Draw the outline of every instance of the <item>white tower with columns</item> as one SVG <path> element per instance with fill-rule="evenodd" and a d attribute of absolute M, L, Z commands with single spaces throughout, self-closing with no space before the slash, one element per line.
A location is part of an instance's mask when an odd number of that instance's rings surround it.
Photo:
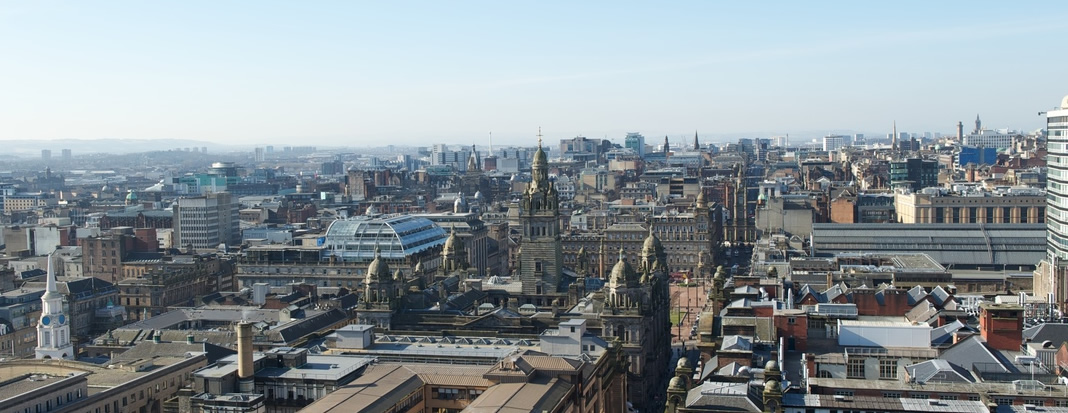
<path fill-rule="evenodd" d="M 56 359 L 71 359 L 75 356 L 70 336 L 69 319 L 64 312 L 63 305 L 63 296 L 57 289 L 55 275 L 53 269 L 53 258 L 51 253 L 48 257 L 46 280 L 46 290 L 42 298 L 41 316 L 37 325 L 38 343 L 35 352 L 37 359 L 51 358 Z"/>

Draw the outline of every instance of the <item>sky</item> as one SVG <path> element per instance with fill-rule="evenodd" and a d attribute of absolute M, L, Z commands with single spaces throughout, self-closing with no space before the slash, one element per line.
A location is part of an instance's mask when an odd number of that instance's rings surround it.
<path fill-rule="evenodd" d="M 540 127 L 547 142 L 579 135 L 621 141 L 626 132 L 640 132 L 650 141 L 691 139 L 696 130 L 704 141 L 785 135 L 804 140 L 835 130 L 886 136 L 895 121 L 899 131 L 953 133 L 959 120 L 970 130 L 978 113 L 985 127 L 1032 131 L 1045 125 L 1038 112 L 1054 107 L 1068 91 L 1067 1 L 1005 2 L 962 1 L 840 2 L 418 1 L 192 1 L 170 2 L 116 1 L 0 1 L 0 139 L 190 139 L 238 145 L 287 144 L 334 146 L 430 145 L 436 143 L 487 145 L 491 132 L 495 144 L 533 144 Z"/>

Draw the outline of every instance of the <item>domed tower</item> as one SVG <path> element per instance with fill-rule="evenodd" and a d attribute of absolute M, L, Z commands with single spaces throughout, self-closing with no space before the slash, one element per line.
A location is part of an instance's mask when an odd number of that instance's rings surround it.
<path fill-rule="evenodd" d="M 665 413 L 676 413 L 680 407 L 684 407 L 687 393 L 687 389 L 684 381 L 677 376 L 671 378 L 668 383 L 667 394 L 667 404 L 665 408 Z"/>
<path fill-rule="evenodd" d="M 466 269 L 467 265 L 466 260 L 466 254 L 463 241 L 458 238 L 457 233 L 454 228 L 451 228 L 449 237 L 447 239 L 442 250 L 442 271 L 444 276 L 448 276 L 460 271 Z"/>
<path fill-rule="evenodd" d="M 376 246 L 375 251 L 375 257 L 369 265 L 367 271 L 365 278 L 365 292 L 364 301 L 369 304 L 384 303 L 390 302 L 393 290 L 393 278 L 387 263 L 382 259 L 380 247 Z"/>
<path fill-rule="evenodd" d="M 675 377 L 680 379 L 683 383 L 684 387 L 688 390 L 692 385 L 693 368 L 690 365 L 689 357 L 681 356 L 677 362 L 675 372 Z"/>
<path fill-rule="evenodd" d="M 393 297 L 399 298 L 403 295 L 404 291 L 403 289 L 405 284 L 406 279 L 401 270 L 397 268 L 394 272 L 392 279 L 394 285 L 394 289 L 392 292 Z"/>
<path fill-rule="evenodd" d="M 651 222 L 649 228 L 649 233 L 643 244 L 643 248 L 641 253 L 639 269 L 653 274 L 658 273 L 667 273 L 667 258 L 662 243 L 653 230 Z"/>
<path fill-rule="evenodd" d="M 533 179 L 521 198 L 519 219 L 522 232 L 522 243 L 523 252 L 519 266 L 519 277 L 523 284 L 522 289 L 523 294 L 555 294 L 561 292 L 562 261 L 562 251 L 559 236 L 559 223 L 560 219 L 558 194 L 554 184 L 549 180 L 547 154 L 543 151 L 540 132 L 538 148 L 533 157 L 531 174 Z"/>
<path fill-rule="evenodd" d="M 769 360 L 765 365 L 764 374 L 765 378 L 764 389 L 762 394 L 764 407 L 764 412 L 773 413 L 782 411 L 782 399 L 781 376 L 777 361 L 773 360 Z"/>
<path fill-rule="evenodd" d="M 619 258 L 612 270 L 608 279 L 609 301 L 614 306 L 619 308 L 630 307 L 636 304 L 630 290 L 639 287 L 640 283 L 639 275 L 627 261 L 624 250 L 620 247 L 619 254 Z"/>
<path fill-rule="evenodd" d="M 125 205 L 129 206 L 136 205 L 138 202 L 138 197 L 135 192 L 132 191 L 134 190 L 129 190 L 127 195 L 126 196 L 125 201 Z"/>
<path fill-rule="evenodd" d="M 364 296 L 360 311 L 358 311 L 356 319 L 357 323 L 371 325 L 387 330 L 391 328 L 391 323 L 393 311 L 398 308 L 401 301 L 398 298 L 402 292 L 397 291 L 398 286 L 402 286 L 404 282 L 395 281 L 397 276 L 401 276 L 399 271 L 395 274 L 391 272 L 389 267 L 381 255 L 381 249 L 376 245 L 375 252 L 375 257 L 368 266 L 364 281 Z"/>
<path fill-rule="evenodd" d="M 458 195 L 454 202 L 454 207 L 453 212 L 457 214 L 470 212 L 470 207 L 467 201 L 464 196 L 464 194 L 461 190 Z"/>

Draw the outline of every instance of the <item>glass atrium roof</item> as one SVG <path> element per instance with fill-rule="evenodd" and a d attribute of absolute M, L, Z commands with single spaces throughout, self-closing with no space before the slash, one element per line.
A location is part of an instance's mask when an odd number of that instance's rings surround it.
<path fill-rule="evenodd" d="M 361 216 L 335 221 L 327 229 L 324 242 L 326 256 L 334 255 L 343 261 L 369 261 L 373 259 L 376 246 L 381 248 L 382 257 L 388 259 L 400 259 L 443 244 L 448 236 L 447 232 L 427 219 L 406 215 L 382 215 L 373 217 Z"/>

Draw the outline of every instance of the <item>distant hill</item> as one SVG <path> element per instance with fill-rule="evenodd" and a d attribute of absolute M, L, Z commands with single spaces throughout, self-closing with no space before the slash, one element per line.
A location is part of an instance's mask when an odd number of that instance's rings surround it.
<path fill-rule="evenodd" d="M 58 139 L 54 140 L 6 140 L 0 141 L 0 146 L 3 146 L 5 154 L 21 157 L 39 157 L 43 149 L 51 149 L 53 158 L 61 157 L 63 149 L 71 149 L 73 157 L 93 153 L 105 153 L 120 154 L 191 148 L 206 148 L 209 153 L 229 152 L 243 148 L 238 145 L 227 145 L 203 141 L 179 139 Z"/>

